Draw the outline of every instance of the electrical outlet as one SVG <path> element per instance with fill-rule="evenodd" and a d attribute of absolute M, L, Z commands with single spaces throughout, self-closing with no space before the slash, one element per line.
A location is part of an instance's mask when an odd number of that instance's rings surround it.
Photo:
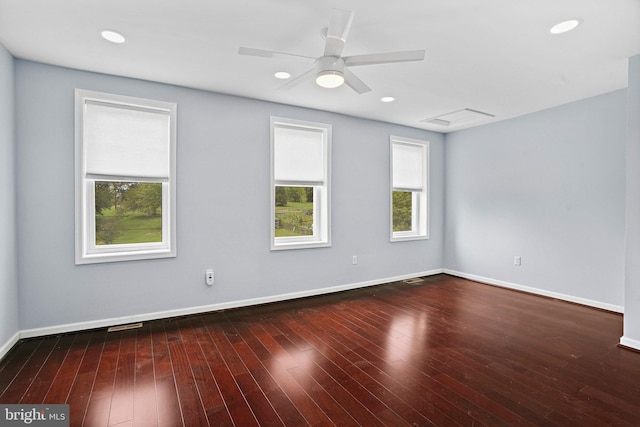
<path fill-rule="evenodd" d="M 206 270 L 205 275 L 205 281 L 207 285 L 212 286 L 214 283 L 214 274 L 213 270 L 209 269 L 210 270 Z"/>
<path fill-rule="evenodd" d="M 521 257 L 519 256 L 514 256 L 514 265 L 517 266 L 521 266 Z"/>
<path fill-rule="evenodd" d="M 352 265 L 357 265 L 358 263 L 358 258 L 355 254 L 353 257 L 352 255 Z"/>

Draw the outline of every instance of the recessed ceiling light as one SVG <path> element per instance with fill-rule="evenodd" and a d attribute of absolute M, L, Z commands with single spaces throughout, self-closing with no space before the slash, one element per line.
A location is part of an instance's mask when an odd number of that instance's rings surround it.
<path fill-rule="evenodd" d="M 101 32 L 101 36 L 106 40 L 111 42 L 120 44 L 125 42 L 125 37 L 121 34 L 114 31 L 109 30 L 105 30 Z"/>
<path fill-rule="evenodd" d="M 283 71 L 278 71 L 280 72 L 277 72 L 273 75 L 278 79 L 287 79 L 291 77 L 291 74 L 287 72 Z"/>
<path fill-rule="evenodd" d="M 565 33 L 574 29 L 580 25 L 582 21 L 581 19 L 571 19 L 559 23 L 554 26 L 550 29 L 550 33 L 555 34 L 560 34 Z"/>
<path fill-rule="evenodd" d="M 395 98 L 390 96 L 385 96 L 380 99 L 381 102 L 387 103 L 395 101 Z"/>

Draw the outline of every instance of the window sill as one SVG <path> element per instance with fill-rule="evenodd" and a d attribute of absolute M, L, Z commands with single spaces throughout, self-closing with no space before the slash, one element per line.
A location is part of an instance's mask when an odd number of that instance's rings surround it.
<path fill-rule="evenodd" d="M 272 243 L 271 248 L 272 251 L 288 250 L 317 248 L 326 247 L 330 247 L 332 243 L 324 241 L 304 242 L 290 242 L 282 243 L 284 242 L 276 243 Z"/>
<path fill-rule="evenodd" d="M 163 249 L 157 250 L 150 250 L 130 252 L 116 252 L 102 253 L 86 254 L 76 257 L 76 265 L 127 261 L 141 260 L 165 258 L 175 258 L 176 254 L 175 250 Z"/>
<path fill-rule="evenodd" d="M 409 241 L 418 240 L 428 240 L 429 236 L 427 235 L 409 234 L 395 234 L 391 236 L 390 241 L 393 242 Z"/>

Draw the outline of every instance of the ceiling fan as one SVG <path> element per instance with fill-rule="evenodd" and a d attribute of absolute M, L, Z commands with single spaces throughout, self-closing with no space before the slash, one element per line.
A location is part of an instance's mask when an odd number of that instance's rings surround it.
<path fill-rule="evenodd" d="M 245 55 L 279 59 L 292 59 L 315 64 L 312 68 L 286 83 L 280 88 L 291 88 L 314 76 L 317 84 L 325 88 L 333 88 L 338 87 L 345 83 L 359 94 L 368 93 L 371 89 L 352 72 L 347 68 L 354 66 L 417 61 L 424 60 L 425 50 L 417 50 L 349 56 L 343 57 L 342 54 L 350 27 L 354 16 L 354 12 L 340 9 L 332 9 L 329 26 L 320 32 L 325 39 L 325 46 L 323 55 L 317 58 L 293 54 L 244 47 L 240 47 L 239 54 Z"/>

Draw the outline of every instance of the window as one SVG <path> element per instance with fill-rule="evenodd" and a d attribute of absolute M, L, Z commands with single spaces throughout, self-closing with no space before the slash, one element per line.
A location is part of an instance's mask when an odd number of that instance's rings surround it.
<path fill-rule="evenodd" d="M 271 250 L 305 248 L 330 246 L 330 212 L 329 199 L 331 125 L 319 124 L 271 117 Z"/>
<path fill-rule="evenodd" d="M 172 257 L 176 256 L 175 227 L 175 140 L 176 104 L 95 92 L 77 89 L 75 94 L 76 122 L 76 166 L 76 264 Z"/>
<path fill-rule="evenodd" d="M 391 241 L 423 239 L 428 238 L 428 216 L 427 212 L 428 206 L 428 142 L 392 136 L 390 140 L 391 158 Z"/>

